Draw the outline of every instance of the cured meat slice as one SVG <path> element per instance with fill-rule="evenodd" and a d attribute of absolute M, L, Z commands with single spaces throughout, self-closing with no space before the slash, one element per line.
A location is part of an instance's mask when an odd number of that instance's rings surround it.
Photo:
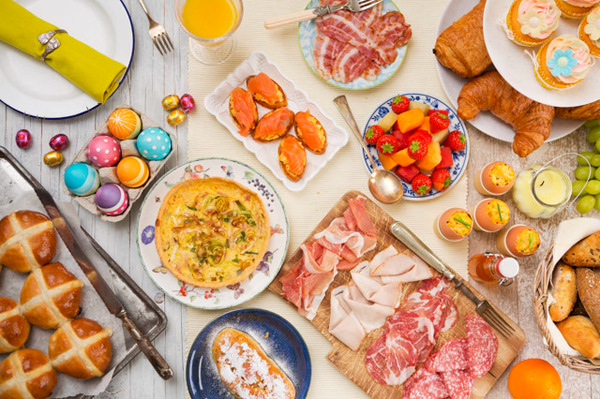
<path fill-rule="evenodd" d="M 329 332 L 352 350 L 356 351 L 359 347 L 366 334 L 366 332 L 355 314 L 340 300 L 341 291 L 338 286 L 331 294 L 331 312 L 330 317 Z"/>
<path fill-rule="evenodd" d="M 357 222 L 350 208 L 348 208 L 344 211 L 343 215 L 346 225 L 350 231 L 351 230 L 356 231 L 357 229 Z"/>
<path fill-rule="evenodd" d="M 344 217 L 340 217 L 333 220 L 327 228 L 314 236 L 317 239 L 325 238 L 330 243 L 335 245 L 338 244 L 345 244 L 348 249 L 358 257 L 362 256 L 364 254 L 365 244 L 365 240 L 362 234 L 356 231 L 349 230 L 346 225 Z"/>
<path fill-rule="evenodd" d="M 398 307 L 401 297 L 401 284 L 399 283 L 382 284 L 378 279 L 371 278 L 369 275 L 369 266 L 368 262 L 364 262 L 357 266 L 351 274 L 354 283 L 365 297 L 370 301 L 394 308 Z"/>
<path fill-rule="evenodd" d="M 366 56 L 357 48 L 347 43 L 339 52 L 334 62 L 332 69 L 332 76 L 334 80 L 344 83 L 348 83 L 356 79 L 361 76 L 371 63 L 371 60 Z"/>
<path fill-rule="evenodd" d="M 441 330 L 442 332 L 448 330 L 453 327 L 456 323 L 458 319 L 458 310 L 456 305 L 452 298 L 446 294 L 440 296 L 445 302 L 448 308 L 446 319 Z"/>
<path fill-rule="evenodd" d="M 329 37 L 348 44 L 369 60 L 379 61 L 381 58 L 377 49 L 377 43 L 374 38 L 370 29 L 355 13 L 344 10 L 341 10 L 334 13 L 326 15 L 320 18 L 317 26 L 320 31 Z"/>
<path fill-rule="evenodd" d="M 383 3 L 380 3 L 375 6 L 371 8 L 361 12 L 357 13 L 356 16 L 367 26 L 369 26 L 380 18 L 383 10 Z"/>
<path fill-rule="evenodd" d="M 349 208 L 354 216 L 356 220 L 358 229 L 363 233 L 369 236 L 375 237 L 377 234 L 377 229 L 371 218 L 368 213 L 366 206 L 366 197 L 356 197 L 348 201 Z"/>
<path fill-rule="evenodd" d="M 387 317 L 394 313 L 394 309 L 395 308 L 370 301 L 364 297 L 356 285 L 352 284 L 348 284 L 345 288 L 341 296 L 343 300 L 360 321 L 367 332 L 373 331 L 383 325 Z"/>
<path fill-rule="evenodd" d="M 383 58 L 385 64 L 390 64 L 394 62 L 397 56 L 397 47 L 402 46 L 408 42 L 412 36 L 412 32 L 410 25 L 406 24 L 404 16 L 399 11 L 390 11 L 379 18 L 372 24 L 372 29 L 374 36 L 374 41 L 377 42 L 380 56 Z"/>
<path fill-rule="evenodd" d="M 408 296 L 400 307 L 401 310 L 407 312 L 414 312 L 429 319 L 433 324 L 435 332 L 435 337 L 442 329 L 446 320 L 447 310 L 447 306 L 445 301 L 439 297 L 433 296 L 426 292 L 421 292 L 418 290 Z"/>
<path fill-rule="evenodd" d="M 440 292 L 444 290 L 450 286 L 450 282 L 440 274 L 435 277 L 427 280 L 422 283 L 417 289 L 417 291 L 422 292 L 426 292 L 432 296 L 436 296 Z"/>
<path fill-rule="evenodd" d="M 428 371 L 422 366 L 406 383 L 403 389 L 402 399 L 443 399 L 448 398 L 449 394 L 440 375 Z"/>
<path fill-rule="evenodd" d="M 332 78 L 332 72 L 334 63 L 339 53 L 345 44 L 326 35 L 319 30 L 317 30 L 313 53 L 313 57 L 315 69 L 324 79 L 328 80 Z"/>
<path fill-rule="evenodd" d="M 456 339 L 446 342 L 441 349 L 432 355 L 426 362 L 425 367 L 432 372 L 445 372 L 459 370 L 466 370 L 469 366 L 466 351 L 467 339 L 464 338 L 460 339 Z"/>
<path fill-rule="evenodd" d="M 303 289 L 302 284 L 303 281 L 300 275 L 303 267 L 303 263 L 299 262 L 296 266 L 291 269 L 288 273 L 280 278 L 282 286 L 283 295 L 293 304 L 299 309 L 302 307 L 302 293 Z"/>
<path fill-rule="evenodd" d="M 474 379 L 469 375 L 468 371 L 462 370 L 456 370 L 447 372 L 441 373 L 441 377 L 448 392 L 450 399 L 469 399 L 471 395 L 471 391 L 474 384 Z"/>
<path fill-rule="evenodd" d="M 485 320 L 476 314 L 470 314 L 465 316 L 465 321 L 467 333 L 467 351 L 470 376 L 476 379 L 481 377 L 487 373 L 491 368 L 495 361 L 498 348 L 498 341 L 494 333 L 491 328 Z"/>
<path fill-rule="evenodd" d="M 419 353 L 417 363 L 425 361 L 435 346 L 435 330 L 431 321 L 427 318 L 411 312 L 398 312 L 387 320 L 384 328 L 384 332 L 398 331 L 413 344 Z"/>
<path fill-rule="evenodd" d="M 401 385 L 414 371 L 414 366 L 417 360 L 418 354 L 412 343 L 404 338 L 399 334 L 395 334 L 391 336 L 384 334 L 369 347 L 365 359 L 365 364 L 368 372 L 371 377 L 380 384 L 387 385 Z"/>

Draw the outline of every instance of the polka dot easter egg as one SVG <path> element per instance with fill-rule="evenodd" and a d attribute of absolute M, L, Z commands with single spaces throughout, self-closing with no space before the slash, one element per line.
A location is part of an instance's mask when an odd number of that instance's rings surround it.
<path fill-rule="evenodd" d="M 172 143 L 169 135 L 163 130 L 156 127 L 143 130 L 138 137 L 136 144 L 138 151 L 145 159 L 153 161 L 160 161 L 167 157 L 172 148 Z"/>
<path fill-rule="evenodd" d="M 110 133 L 117 138 L 121 140 L 132 139 L 136 138 L 140 131 L 142 126 L 141 120 L 138 114 L 131 110 L 126 108 L 122 108 L 114 111 L 109 117 L 107 122 Z"/>
<path fill-rule="evenodd" d="M 116 165 L 119 161 L 121 157 L 121 148 L 119 142 L 112 137 L 104 135 L 100 135 L 92 139 L 88 145 L 87 152 L 88 159 L 95 165 L 99 167 L 108 167 Z"/>
<path fill-rule="evenodd" d="M 123 188 L 116 184 L 107 184 L 100 187 L 96 193 L 95 197 L 96 205 L 100 211 L 109 216 L 114 216 L 123 214 L 129 205 L 129 199 L 127 194 Z"/>
<path fill-rule="evenodd" d="M 99 174 L 93 167 L 85 163 L 74 163 L 65 170 L 64 179 L 65 184 L 69 191 L 78 196 L 88 196 L 96 192 L 100 184 Z"/>
<path fill-rule="evenodd" d="M 117 177 L 122 184 L 128 187 L 135 188 L 143 186 L 149 180 L 149 169 L 147 164 L 143 160 L 138 157 L 130 156 L 122 159 L 117 166 Z"/>

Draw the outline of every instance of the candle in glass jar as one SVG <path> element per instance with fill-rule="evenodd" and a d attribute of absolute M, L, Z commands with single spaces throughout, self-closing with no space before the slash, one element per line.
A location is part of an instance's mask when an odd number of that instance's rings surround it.
<path fill-rule="evenodd" d="M 526 215 L 533 218 L 546 218 L 550 217 L 562 208 L 567 202 L 571 194 L 571 182 L 567 175 L 559 169 L 552 167 L 546 167 L 544 168 L 540 165 L 534 165 L 522 171 L 517 176 L 513 190 L 513 197 L 518 209 Z"/>

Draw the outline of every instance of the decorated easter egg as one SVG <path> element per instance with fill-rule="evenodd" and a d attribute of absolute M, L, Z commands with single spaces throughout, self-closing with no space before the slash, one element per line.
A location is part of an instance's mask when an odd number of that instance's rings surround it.
<path fill-rule="evenodd" d="M 78 196 L 88 196 L 96 192 L 100 184 L 99 174 L 93 167 L 85 163 L 74 163 L 65 170 L 64 177 L 64 181 L 67 188 L 74 194 Z"/>
<path fill-rule="evenodd" d="M 17 146 L 22 149 L 26 149 L 30 147 L 32 142 L 32 138 L 31 134 L 28 130 L 24 129 L 20 129 L 17 133 L 15 138 Z"/>
<path fill-rule="evenodd" d="M 87 150 L 87 155 L 90 161 L 95 165 L 99 167 L 108 167 L 116 165 L 119 161 L 121 157 L 121 148 L 119 142 L 110 136 L 105 135 L 101 135 L 93 138 L 88 145 Z"/>
<path fill-rule="evenodd" d="M 162 101 L 162 105 L 165 110 L 169 111 L 173 110 L 179 106 L 180 98 L 176 95 L 172 94 L 165 97 Z"/>
<path fill-rule="evenodd" d="M 181 97 L 180 102 L 180 106 L 182 110 L 186 113 L 189 113 L 195 110 L 195 106 L 196 107 L 194 98 L 190 95 L 189 94 L 185 94 Z"/>
<path fill-rule="evenodd" d="M 122 159 L 117 166 L 117 177 L 122 184 L 128 187 L 135 188 L 143 186 L 149 180 L 149 170 L 148 166 L 141 158 L 134 156 L 130 156 Z"/>
<path fill-rule="evenodd" d="M 115 110 L 110 116 L 107 123 L 110 133 L 120 140 L 133 139 L 138 135 L 141 129 L 142 125 L 139 115 L 130 109 L 124 108 Z"/>
<path fill-rule="evenodd" d="M 167 119 L 168 124 L 172 126 L 176 126 L 178 125 L 185 120 L 186 116 L 186 114 L 182 111 L 178 109 L 172 111 L 168 114 Z"/>
<path fill-rule="evenodd" d="M 63 156 L 60 152 L 56 151 L 50 151 L 44 155 L 43 160 L 46 165 L 52 167 L 59 165 L 64 161 L 64 157 Z"/>
<path fill-rule="evenodd" d="M 171 151 L 172 145 L 170 137 L 163 129 L 155 127 L 149 128 L 142 131 L 138 137 L 136 144 L 138 151 L 144 159 L 157 161 L 165 159 Z"/>
<path fill-rule="evenodd" d="M 60 151 L 64 149 L 68 146 L 69 142 L 69 141 L 68 137 L 64 134 L 57 134 L 51 138 L 49 144 L 52 149 L 56 151 Z"/>
<path fill-rule="evenodd" d="M 95 195 L 96 204 L 99 210 L 105 214 L 110 216 L 121 215 L 127 208 L 129 203 L 129 199 L 127 194 L 123 188 L 116 184 L 105 184 L 98 189 Z"/>

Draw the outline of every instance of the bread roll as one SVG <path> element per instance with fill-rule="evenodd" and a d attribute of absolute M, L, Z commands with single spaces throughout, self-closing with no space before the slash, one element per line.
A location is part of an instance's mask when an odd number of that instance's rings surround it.
<path fill-rule="evenodd" d="M 572 247 L 563 255 L 562 260 L 566 263 L 572 266 L 583 267 L 600 267 L 600 231 L 598 231 L 580 241 Z"/>
<path fill-rule="evenodd" d="M 3 297 L 0 297 L 0 353 L 6 353 L 14 351 L 23 346 L 29 337 L 30 325 L 21 314 L 17 302 L 11 299 Z"/>
<path fill-rule="evenodd" d="M 43 353 L 34 349 L 21 349 L 13 353 L 0 363 L 0 399 L 41 399 L 49 397 L 57 382 L 57 377 L 55 372 L 50 364 L 48 357 Z"/>
<path fill-rule="evenodd" d="M 85 284 L 78 280 L 60 263 L 54 263 L 32 271 L 25 281 L 21 292 L 20 303 L 22 313 L 30 323 L 41 328 L 50 329 L 56 328 L 60 325 L 75 317 L 80 313 L 81 287 Z"/>
<path fill-rule="evenodd" d="M 600 335 L 589 318 L 582 316 L 572 316 L 557 324 L 558 329 L 562 334 L 569 345 L 586 357 L 592 359 L 600 357 Z"/>
<path fill-rule="evenodd" d="M 28 272 L 51 262 L 56 252 L 56 237 L 52 223 L 46 216 L 40 213 L 31 211 L 17 211 L 5 217 L 0 220 L 0 263 L 11 269 L 20 272 Z"/>
<path fill-rule="evenodd" d="M 87 379 L 102 376 L 109 366 L 112 355 L 112 347 L 109 339 L 112 334 L 112 330 L 103 328 L 95 321 L 84 318 L 78 318 L 61 326 L 49 339 L 49 354 L 53 368 L 62 373 L 80 379 Z"/>
<path fill-rule="evenodd" d="M 552 320 L 556 322 L 562 321 L 569 316 L 577 300 L 577 287 L 575 271 L 569 266 L 561 262 L 558 262 L 553 274 L 551 295 L 556 302 L 551 304 L 549 308 L 549 314 Z"/>
<path fill-rule="evenodd" d="M 577 286 L 580 299 L 587 312 L 587 313 L 595 327 L 600 331 L 600 269 L 576 268 Z"/>

